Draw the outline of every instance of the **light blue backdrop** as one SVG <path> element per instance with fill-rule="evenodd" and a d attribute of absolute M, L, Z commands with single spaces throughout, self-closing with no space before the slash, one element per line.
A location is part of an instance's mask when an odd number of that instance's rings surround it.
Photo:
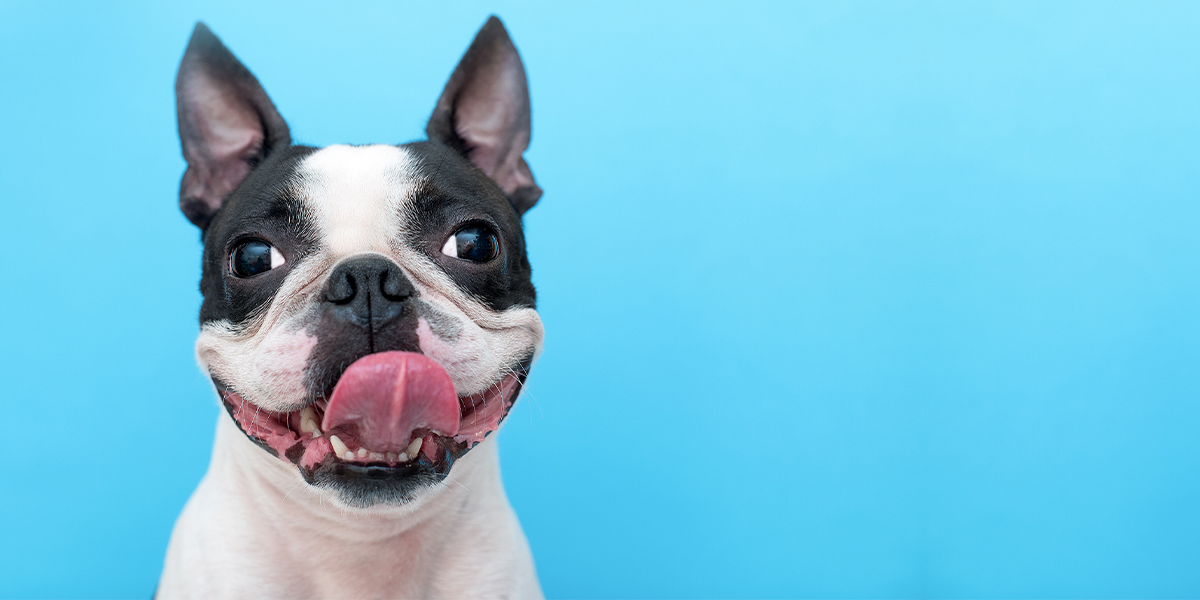
<path fill-rule="evenodd" d="M 194 20 L 203 18 L 261 79 L 302 143 L 399 142 L 417 138 L 446 77 L 489 11 L 503 16 L 525 59 L 533 92 L 534 139 L 527 157 L 547 195 L 525 220 L 548 341 L 525 396 L 500 436 L 507 489 L 530 538 L 546 592 L 554 597 L 1195 597 L 1200 595 L 1200 381 L 1200 3 L 1177 3 L 587 3 L 125 3 L 115 6 L 0 2 L 0 357 L 5 459 L 0 462 L 0 595 L 22 597 L 149 597 L 173 520 L 205 469 L 218 409 L 193 360 L 200 245 L 176 206 L 182 163 L 175 133 L 173 75 Z"/>

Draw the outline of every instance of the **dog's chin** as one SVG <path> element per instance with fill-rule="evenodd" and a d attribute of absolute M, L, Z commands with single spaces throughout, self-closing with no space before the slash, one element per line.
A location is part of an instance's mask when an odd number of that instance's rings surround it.
<path fill-rule="evenodd" d="M 410 443 L 401 452 L 384 452 L 362 447 L 355 426 L 338 426 L 329 431 L 320 430 L 328 400 L 320 397 L 292 411 L 282 412 L 263 409 L 236 392 L 234 387 L 214 377 L 213 381 L 225 407 L 242 432 L 253 442 L 275 457 L 295 466 L 308 485 L 332 491 L 342 503 L 351 507 L 363 508 L 379 505 L 402 505 L 413 501 L 424 491 L 442 482 L 456 461 L 498 428 L 511 409 L 524 383 L 530 360 L 506 373 L 483 392 L 459 397 L 460 425 L 456 434 L 446 435 L 423 428 L 414 431 Z"/>

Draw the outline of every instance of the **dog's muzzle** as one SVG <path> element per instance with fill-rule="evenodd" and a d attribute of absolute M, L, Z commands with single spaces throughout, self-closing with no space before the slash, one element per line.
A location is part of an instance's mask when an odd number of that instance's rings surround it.
<path fill-rule="evenodd" d="M 225 407 L 246 435 L 267 451 L 298 466 L 311 483 L 321 471 L 331 469 L 350 474 L 358 473 L 376 478 L 401 477 L 416 471 L 446 474 L 451 464 L 498 427 L 510 410 L 524 382 L 529 362 L 509 371 L 483 392 L 458 397 L 448 374 L 437 362 L 419 353 L 393 351 L 366 355 L 353 363 L 340 377 L 332 394 L 292 412 L 265 411 L 220 382 L 216 382 Z"/>

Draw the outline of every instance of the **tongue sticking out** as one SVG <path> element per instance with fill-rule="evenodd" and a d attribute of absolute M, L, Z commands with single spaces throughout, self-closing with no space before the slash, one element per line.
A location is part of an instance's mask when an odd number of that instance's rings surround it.
<path fill-rule="evenodd" d="M 392 351 L 367 355 L 352 363 L 339 380 L 329 400 L 321 427 L 325 432 L 342 425 L 357 425 L 356 436 L 363 447 L 380 452 L 400 452 L 406 448 L 415 430 L 425 428 L 450 437 L 458 432 L 460 421 L 459 403 L 453 384 L 445 370 L 437 363 L 421 354 L 406 352 Z"/>

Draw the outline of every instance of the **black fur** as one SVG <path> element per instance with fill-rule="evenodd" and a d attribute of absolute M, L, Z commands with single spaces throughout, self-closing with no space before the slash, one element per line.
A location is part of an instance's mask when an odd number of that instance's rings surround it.
<path fill-rule="evenodd" d="M 201 323 L 224 319 L 235 325 L 243 325 L 271 302 L 289 271 L 320 245 L 317 226 L 295 193 L 295 169 L 302 160 L 318 149 L 305 146 L 290 146 L 272 153 L 263 163 L 253 170 L 216 213 L 204 231 L 203 273 L 200 288 L 204 298 L 200 313 Z M 229 267 L 230 253 L 239 242 L 252 238 L 261 239 L 276 247 L 285 257 L 285 265 L 250 278 L 241 279 L 231 275 Z"/>
<path fill-rule="evenodd" d="M 536 295 L 531 279 L 531 268 L 527 258 L 521 220 L 497 185 L 477 168 L 446 146 L 435 142 L 418 142 L 403 146 L 420 160 L 419 174 L 423 179 L 414 199 L 409 220 L 418 225 L 412 231 L 407 243 L 423 250 L 461 287 L 496 311 L 519 306 L 535 307 Z M 441 253 L 441 246 L 451 233 L 463 225 L 472 222 L 485 222 L 500 234 L 501 254 L 497 259 L 481 265 L 452 258 Z"/>

